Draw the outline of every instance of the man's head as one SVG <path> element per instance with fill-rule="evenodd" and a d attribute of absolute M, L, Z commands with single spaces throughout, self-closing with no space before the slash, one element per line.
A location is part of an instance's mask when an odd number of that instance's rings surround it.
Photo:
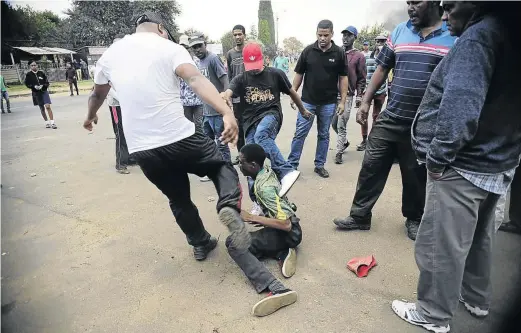
<path fill-rule="evenodd" d="M 261 47 L 260 45 L 254 42 L 249 42 L 244 48 L 242 52 L 245 71 L 249 71 L 255 74 L 262 72 L 264 65 L 264 59 Z"/>
<path fill-rule="evenodd" d="M 385 36 L 381 35 L 380 35 L 375 38 L 375 42 L 377 47 L 379 46 L 383 46 L 385 43 L 387 39 Z"/>
<path fill-rule="evenodd" d="M 363 51 L 366 52 L 369 50 L 369 41 L 368 43 L 367 41 L 363 43 Z"/>
<path fill-rule="evenodd" d="M 343 38 L 342 39 L 344 48 L 351 49 L 358 35 L 358 33 L 357 29 L 353 26 L 348 26 L 347 28 L 342 31 Z"/>
<path fill-rule="evenodd" d="M 317 27 L 317 38 L 318 44 L 321 49 L 327 49 L 330 47 L 334 32 L 333 31 L 333 23 L 329 20 L 324 20 L 320 21 Z"/>
<path fill-rule="evenodd" d="M 232 30 L 233 38 L 237 46 L 241 46 L 244 45 L 245 37 L 245 30 L 244 26 L 240 25 L 235 25 Z"/>
<path fill-rule="evenodd" d="M 190 47 L 196 56 L 200 59 L 204 59 L 207 55 L 208 51 L 207 50 L 206 43 L 204 39 L 204 36 L 193 36 L 189 38 L 190 43 Z"/>
<path fill-rule="evenodd" d="M 259 172 L 259 171 L 263 169 L 265 160 L 267 156 L 264 150 L 260 145 L 256 144 L 247 144 L 240 149 L 239 163 L 239 167 L 244 176 L 255 178 Z"/>
<path fill-rule="evenodd" d="M 135 22 L 136 26 L 136 32 L 153 32 L 166 39 L 169 39 L 175 42 L 175 40 L 166 27 L 165 22 L 161 15 L 162 14 L 147 11 L 138 17 Z"/>
<path fill-rule="evenodd" d="M 466 29 L 469 23 L 478 12 L 476 4 L 472 2 L 464 1 L 443 1 L 443 7 L 444 13 L 441 19 L 447 22 L 448 29 L 452 36 L 460 36 Z"/>
<path fill-rule="evenodd" d="M 440 1 L 407 1 L 408 9 L 408 14 L 412 24 L 414 26 L 418 29 L 424 28 L 425 27 L 437 20 L 441 17 L 440 5 Z"/>

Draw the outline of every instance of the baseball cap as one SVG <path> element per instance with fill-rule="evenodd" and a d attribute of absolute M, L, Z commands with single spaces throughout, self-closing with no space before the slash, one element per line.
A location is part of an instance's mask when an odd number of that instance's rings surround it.
<path fill-rule="evenodd" d="M 378 36 L 374 39 L 377 40 L 387 40 L 387 38 L 385 36 L 381 35 Z"/>
<path fill-rule="evenodd" d="M 161 14 L 155 12 L 149 11 L 147 11 L 140 15 L 139 15 L 135 21 L 136 27 L 143 23 L 150 22 L 150 23 L 154 23 L 162 25 L 163 27 L 167 32 L 169 39 L 177 43 L 177 41 L 166 27 L 166 22 L 163 18 Z"/>
<path fill-rule="evenodd" d="M 203 36 L 191 36 L 189 39 L 189 46 L 192 47 L 199 44 L 204 44 L 205 42 L 205 40 Z"/>
<path fill-rule="evenodd" d="M 179 43 L 180 45 L 184 45 L 189 46 L 189 37 L 186 35 L 181 35 L 179 39 Z"/>
<path fill-rule="evenodd" d="M 257 70 L 261 70 L 264 66 L 264 60 L 261 48 L 259 44 L 251 42 L 246 45 L 243 50 L 243 58 L 245 69 L 246 71 Z"/>
<path fill-rule="evenodd" d="M 348 27 L 344 29 L 341 33 L 349 32 L 356 36 L 357 38 L 358 33 L 357 29 L 353 26 L 348 26 Z"/>
<path fill-rule="evenodd" d="M 365 46 L 368 46 L 369 44 L 370 43 L 366 41 L 362 44 Z"/>

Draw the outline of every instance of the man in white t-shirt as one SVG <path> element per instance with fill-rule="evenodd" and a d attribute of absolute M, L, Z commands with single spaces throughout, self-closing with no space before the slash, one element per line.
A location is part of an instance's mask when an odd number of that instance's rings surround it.
<path fill-rule="evenodd" d="M 136 33 L 127 36 L 110 46 L 97 63 L 94 78 L 94 90 L 89 98 L 87 118 L 84 123 L 84 128 L 91 131 L 98 119 L 96 114 L 112 86 L 117 92 L 123 115 L 123 127 L 129 152 L 139 165 L 148 179 L 168 197 L 170 206 L 178 224 L 193 247 L 195 260 L 204 260 L 217 244 L 217 240 L 206 231 L 197 209 L 191 200 L 188 173 L 209 177 L 214 183 L 219 196 L 217 207 L 220 221 L 228 227 L 235 247 L 247 250 L 250 244 L 250 237 L 240 216 L 241 190 L 237 173 L 231 164 L 224 161 L 215 144 L 200 131 L 195 131 L 195 124 L 185 117 L 181 102 L 179 77 L 186 81 L 197 95 L 223 116 L 224 126 L 221 141 L 225 143 L 236 143 L 238 130 L 233 112 L 222 99 L 215 88 L 199 71 L 186 49 L 168 39 L 172 39 L 159 14 L 147 12 L 136 20 Z"/>

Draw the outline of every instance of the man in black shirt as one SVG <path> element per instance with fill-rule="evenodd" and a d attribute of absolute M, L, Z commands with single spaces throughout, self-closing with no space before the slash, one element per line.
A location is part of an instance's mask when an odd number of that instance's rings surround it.
<path fill-rule="evenodd" d="M 281 182 L 280 197 L 284 197 L 297 179 L 300 173 L 293 168 L 284 158 L 275 142 L 276 137 L 282 124 L 283 116 L 280 100 L 280 94 L 284 93 L 290 96 L 299 109 L 302 119 L 309 119 L 313 116 L 305 107 L 283 71 L 272 67 L 264 67 L 264 58 L 259 44 L 249 43 L 243 50 L 244 65 L 246 71 L 238 75 L 231 81 L 229 89 L 222 93 L 223 98 L 229 103 L 232 96 L 238 96 L 244 100 L 245 106 L 243 114 L 243 124 L 246 137 L 246 144 L 258 143 L 265 151 L 270 159 L 272 168 Z M 252 180 L 249 178 L 250 188 L 250 197 L 255 203 L 255 196 L 252 190 Z"/>
<path fill-rule="evenodd" d="M 244 47 L 245 35 L 245 28 L 241 25 L 236 25 L 232 30 L 233 37 L 236 44 L 236 46 L 228 51 L 226 58 L 227 64 L 228 77 L 230 81 L 238 75 L 244 72 L 244 65 L 242 52 Z M 244 101 L 242 101 L 240 97 L 237 96 L 233 98 L 233 111 L 239 127 L 239 135 L 237 144 L 237 148 L 239 153 L 245 142 L 245 135 L 243 125 L 242 115 L 244 107 Z M 233 162 L 235 164 L 239 164 L 239 155 Z"/>
<path fill-rule="evenodd" d="M 317 26 L 317 42 L 306 47 L 300 56 L 295 69 L 296 74 L 293 83 L 294 91 L 298 90 L 304 80 L 304 86 L 302 92 L 302 98 L 305 108 L 317 117 L 318 139 L 315 160 L 315 173 L 324 178 L 328 178 L 329 174 L 324 167 L 327 157 L 330 137 L 329 130 L 337 101 L 338 87 L 340 87 L 341 98 L 336 110 L 339 115 L 343 113 L 348 89 L 348 83 L 344 51 L 332 41 L 333 33 L 333 23 L 328 20 L 323 20 Z M 313 124 L 314 117 L 307 119 L 298 114 L 295 132 L 288 161 L 297 170 L 305 140 Z"/>

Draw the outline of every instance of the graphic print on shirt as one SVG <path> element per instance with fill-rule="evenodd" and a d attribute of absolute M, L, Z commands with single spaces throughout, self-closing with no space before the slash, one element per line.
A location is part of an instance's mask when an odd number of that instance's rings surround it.
<path fill-rule="evenodd" d="M 263 103 L 265 102 L 274 100 L 275 98 L 270 88 L 264 90 L 260 89 L 257 87 L 246 87 L 245 92 L 245 101 L 249 104 Z"/>
<path fill-rule="evenodd" d="M 243 57 L 241 56 L 232 59 L 230 64 L 227 65 L 230 66 L 231 66 L 231 72 L 234 73 L 242 73 L 243 71 Z M 230 80 L 232 79 L 231 77 Z"/>

